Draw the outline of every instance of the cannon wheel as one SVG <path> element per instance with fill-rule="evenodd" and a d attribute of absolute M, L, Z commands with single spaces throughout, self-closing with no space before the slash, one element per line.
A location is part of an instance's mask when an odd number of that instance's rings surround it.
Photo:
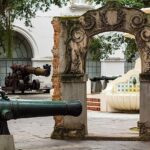
<path fill-rule="evenodd" d="M 24 81 L 23 80 L 19 80 L 18 83 L 18 88 L 23 94 L 25 89 Z"/>
<path fill-rule="evenodd" d="M 32 85 L 32 89 L 35 90 L 39 90 L 40 88 L 40 81 L 38 79 L 34 79 L 36 80 L 33 80 Z"/>

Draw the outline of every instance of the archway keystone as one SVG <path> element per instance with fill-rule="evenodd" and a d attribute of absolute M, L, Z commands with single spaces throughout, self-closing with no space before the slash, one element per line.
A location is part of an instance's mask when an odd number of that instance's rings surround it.
<path fill-rule="evenodd" d="M 108 2 L 105 6 L 95 10 L 91 10 L 87 12 L 81 16 L 77 17 L 55 17 L 52 22 L 54 29 L 54 47 L 52 51 L 54 56 L 53 63 L 53 76 L 52 83 L 53 81 L 54 92 L 53 99 L 59 100 L 64 99 L 70 100 L 73 99 L 78 99 L 82 102 L 83 106 L 83 111 L 81 115 L 77 118 L 71 117 L 56 117 L 55 120 L 56 125 L 52 136 L 54 138 L 79 137 L 82 138 L 87 134 L 87 121 L 86 98 L 86 79 L 85 68 L 86 56 L 88 47 L 88 43 L 91 37 L 97 34 L 109 31 L 117 31 L 129 33 L 135 36 L 141 59 L 142 65 L 142 72 L 140 76 L 140 119 L 138 124 L 140 128 L 140 136 L 145 137 L 150 139 L 150 97 L 149 93 L 150 89 L 150 18 L 145 13 L 138 9 L 130 8 L 123 7 L 119 4 L 115 2 Z"/>

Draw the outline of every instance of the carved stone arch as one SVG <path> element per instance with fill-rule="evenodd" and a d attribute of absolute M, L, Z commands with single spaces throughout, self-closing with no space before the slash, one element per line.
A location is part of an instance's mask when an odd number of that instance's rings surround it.
<path fill-rule="evenodd" d="M 145 13 L 140 10 L 131 8 L 121 7 L 118 3 L 110 2 L 105 6 L 96 10 L 91 10 L 87 12 L 77 19 L 74 27 L 70 28 L 68 36 L 68 39 L 66 43 L 66 54 L 70 63 L 67 65 L 65 71 L 62 73 L 69 73 L 84 74 L 85 66 L 80 64 L 86 64 L 79 59 L 81 58 L 84 62 L 85 58 L 84 57 L 86 56 L 87 46 L 89 38 L 100 33 L 106 32 L 109 31 L 117 31 L 129 33 L 134 35 L 135 36 L 139 35 L 139 33 L 142 29 L 149 25 L 148 18 L 148 17 Z M 148 34 L 148 27 L 147 27 L 147 31 L 146 34 Z M 147 41 L 141 40 L 145 43 Z"/>
<path fill-rule="evenodd" d="M 142 72 L 145 72 L 148 68 L 148 64 L 146 65 L 145 59 L 143 55 L 146 53 L 141 50 L 145 47 L 145 51 L 148 51 L 146 50 L 150 49 L 149 47 L 147 42 L 148 42 L 150 38 L 149 35 L 150 30 L 148 26 L 150 25 L 148 20 L 148 16 L 143 12 L 141 10 L 130 8 L 121 7 L 118 5 L 114 3 L 108 3 L 107 5 L 103 7 L 93 11 L 89 11 L 87 12 L 79 18 L 79 20 L 83 28 L 88 36 L 89 37 L 96 35 L 103 32 L 112 31 L 119 31 L 128 33 L 133 34 L 136 38 L 137 43 L 139 46 L 139 52 L 140 52 L 143 66 L 142 68 Z M 140 48 L 142 44 L 144 47 Z"/>
<path fill-rule="evenodd" d="M 137 45 L 139 50 L 142 64 L 142 73 L 140 76 L 140 83 L 141 87 L 140 94 L 140 120 L 139 124 L 140 130 L 140 135 L 148 137 L 150 140 L 150 117 L 149 119 L 150 111 L 150 103 L 148 102 L 150 99 L 149 91 L 150 87 L 150 18 L 142 11 L 138 9 L 123 7 L 115 2 L 108 2 L 105 6 L 95 10 L 91 10 L 79 17 L 56 17 L 53 19 L 54 35 L 54 45 L 53 52 L 54 56 L 53 63 L 53 75 L 52 79 L 54 90 L 53 98 L 56 100 L 66 99 L 68 100 L 73 99 L 77 99 L 81 100 L 83 107 L 83 111 L 81 115 L 77 119 L 65 117 L 61 117 L 55 118 L 55 129 L 53 133 L 53 137 L 65 138 L 63 136 L 84 137 L 87 133 L 87 122 L 86 99 L 86 85 L 85 66 L 86 56 L 88 44 L 89 39 L 93 36 L 100 33 L 110 31 L 117 31 L 129 33 L 135 36 Z"/>

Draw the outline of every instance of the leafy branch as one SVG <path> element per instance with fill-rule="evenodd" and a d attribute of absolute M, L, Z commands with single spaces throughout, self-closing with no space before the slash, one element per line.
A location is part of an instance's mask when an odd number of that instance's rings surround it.
<path fill-rule="evenodd" d="M 123 43 L 125 47 L 125 51 L 123 51 L 123 52 L 125 56 L 126 61 L 131 62 L 133 61 L 133 58 L 135 58 L 135 55 L 138 50 L 134 39 L 129 38 L 124 36 L 123 34 L 117 33 L 112 33 L 114 34 L 106 35 L 99 35 L 91 39 L 90 43 L 89 44 L 89 53 L 91 54 L 91 58 L 94 60 L 98 61 L 102 59 L 106 59 L 111 55 L 115 53 L 115 51 L 120 49 L 120 46 L 121 48 Z"/>
<path fill-rule="evenodd" d="M 150 1 L 148 0 L 113 0 L 119 3 L 123 6 L 134 7 L 135 8 L 139 8 L 150 7 Z M 88 0 L 91 1 L 95 2 L 96 6 L 98 4 L 104 5 L 109 1 L 113 1 L 111 0 Z"/>
<path fill-rule="evenodd" d="M 118 50 L 120 46 L 123 42 L 123 36 L 120 35 L 122 34 L 114 33 L 110 35 L 101 35 L 101 36 L 99 35 L 91 39 L 89 46 L 89 51 L 93 60 L 107 59 L 110 56 L 108 55 L 112 55 L 115 51 L 116 50 Z"/>
<path fill-rule="evenodd" d="M 12 40 L 12 33 L 13 35 L 12 29 L 12 25 L 15 19 L 19 19 L 20 20 L 24 19 L 25 21 L 25 25 L 28 26 L 32 26 L 31 22 L 31 18 L 35 17 L 37 11 L 39 10 L 44 11 L 44 12 L 49 10 L 51 5 L 52 4 L 56 5 L 60 7 L 64 4 L 66 4 L 68 0 L 0 0 L 0 36 L 1 34 L 0 40 L 0 44 L 2 48 L 3 46 L 4 51 L 7 51 L 7 56 L 10 57 L 11 57 L 12 50 L 11 46 Z"/>

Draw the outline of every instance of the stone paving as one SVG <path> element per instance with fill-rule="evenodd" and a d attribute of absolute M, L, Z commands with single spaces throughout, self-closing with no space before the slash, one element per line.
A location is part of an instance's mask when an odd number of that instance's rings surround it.
<path fill-rule="evenodd" d="M 105 140 L 100 140 L 96 138 L 89 138 L 89 140 L 54 140 L 50 138 L 50 136 L 53 130 L 54 124 L 54 122 L 53 117 L 40 117 L 38 118 L 33 118 L 13 120 L 9 121 L 8 124 L 11 134 L 13 134 L 15 143 L 16 150 L 150 150 L 150 142 L 134 141 L 125 141 L 117 140 L 119 141 L 109 140 L 111 141 Z M 88 111 L 88 130 L 90 137 L 137 137 L 139 132 L 130 130 L 130 128 L 136 127 L 138 119 L 139 119 L 139 114 L 129 114 L 109 113 L 105 113 L 90 111 Z M 39 99 L 41 95 L 37 95 L 39 96 L 32 96 L 32 100 L 33 98 L 38 99 Z M 25 97 L 20 97 L 23 98 L 30 98 L 31 96 L 32 95 L 25 95 Z M 42 97 L 47 98 L 50 96 L 48 95 L 42 95 Z"/>

